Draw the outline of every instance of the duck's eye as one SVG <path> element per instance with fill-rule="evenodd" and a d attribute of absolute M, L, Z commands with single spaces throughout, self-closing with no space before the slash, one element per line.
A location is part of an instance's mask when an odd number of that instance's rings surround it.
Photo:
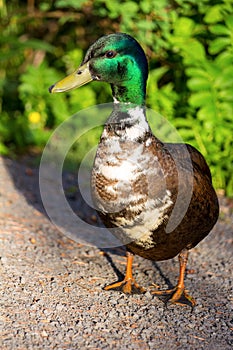
<path fill-rule="evenodd" d="M 115 57 L 116 56 L 116 52 L 112 50 L 108 51 L 105 53 L 105 57 L 109 58 L 110 59 Z"/>

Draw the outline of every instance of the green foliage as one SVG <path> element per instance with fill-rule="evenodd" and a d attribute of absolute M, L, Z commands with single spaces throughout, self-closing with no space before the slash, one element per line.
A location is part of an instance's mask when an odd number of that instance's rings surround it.
<path fill-rule="evenodd" d="M 68 117 L 78 111 L 93 105 L 111 101 L 111 93 L 108 84 L 92 83 L 68 94 L 50 95 L 47 90 L 50 85 L 75 69 L 82 59 L 85 51 L 92 42 L 102 35 L 111 32 L 122 31 L 132 35 L 141 43 L 148 57 L 150 65 L 150 74 L 148 82 L 148 106 L 166 117 L 179 131 L 184 141 L 190 143 L 199 149 L 207 159 L 212 171 L 214 184 L 218 188 L 224 188 L 229 196 L 233 196 L 233 180 L 232 173 L 233 155 L 232 151 L 233 117 L 233 2 L 226 0 L 217 0 L 212 2 L 208 0 L 144 0 L 140 1 L 84 0 L 80 1 L 68 0 L 41 1 L 36 5 L 30 1 L 24 4 L 18 0 L 6 1 L 0 3 L 1 20 L 0 25 L 1 32 L 0 41 L 1 50 L 0 87 L 0 154 L 15 154 L 31 147 L 42 148 L 55 128 Z M 96 143 L 99 131 L 94 130 L 79 146 L 73 146 L 73 154 L 82 154 L 91 145 Z M 86 127 L 80 123 L 80 128 Z"/>
<path fill-rule="evenodd" d="M 80 10 L 82 7 L 87 1 L 88 0 L 78 0 L 80 1 L 74 0 L 57 0 L 55 4 L 56 7 L 59 8 L 65 8 L 69 7 L 75 9 Z"/>

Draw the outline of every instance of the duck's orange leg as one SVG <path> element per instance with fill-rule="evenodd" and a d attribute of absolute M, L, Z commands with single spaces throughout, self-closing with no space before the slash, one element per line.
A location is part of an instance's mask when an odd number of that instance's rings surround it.
<path fill-rule="evenodd" d="M 170 296 L 166 301 L 166 302 L 177 303 L 182 305 L 185 303 L 182 303 L 181 299 L 183 298 L 185 299 L 194 307 L 196 303 L 194 299 L 189 295 L 185 289 L 184 280 L 185 275 L 185 271 L 188 259 L 188 251 L 189 250 L 186 249 L 182 250 L 178 257 L 180 266 L 179 273 L 179 277 L 177 285 L 173 288 L 168 290 L 157 291 L 157 290 L 152 292 L 152 294 L 161 295 L 161 296 L 165 296 L 170 294 Z"/>
<path fill-rule="evenodd" d="M 126 253 L 127 261 L 126 268 L 126 272 L 125 276 L 123 280 L 106 286 L 105 285 L 104 290 L 109 290 L 114 289 L 119 290 L 127 294 L 135 293 L 139 293 L 140 294 L 145 292 L 146 290 L 142 287 L 138 285 L 133 277 L 132 271 L 132 267 L 134 255 L 129 252 Z"/>

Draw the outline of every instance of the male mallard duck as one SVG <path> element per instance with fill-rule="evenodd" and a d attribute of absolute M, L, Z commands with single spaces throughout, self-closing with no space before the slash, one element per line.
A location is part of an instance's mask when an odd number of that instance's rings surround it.
<path fill-rule="evenodd" d="M 104 36 L 99 39 L 89 48 L 85 57 L 79 68 L 72 74 L 50 87 L 50 93 L 67 91 L 85 84 L 93 80 L 110 82 L 114 101 L 113 110 L 105 125 L 95 158 L 92 174 L 92 187 L 93 197 L 103 222 L 109 228 L 115 228 L 115 232 L 126 246 L 127 252 L 127 261 L 126 274 L 124 280 L 105 287 L 105 290 L 120 288 L 126 293 L 131 293 L 132 289 L 137 289 L 143 293 L 144 289 L 138 285 L 132 275 L 132 264 L 134 254 L 156 261 L 167 260 L 179 255 L 180 272 L 178 282 L 175 288 L 165 291 L 154 291 L 155 294 L 168 295 L 168 300 L 172 302 L 179 302 L 180 298 L 184 296 L 193 306 L 196 302 L 185 290 L 184 277 L 188 256 L 188 251 L 206 237 L 217 221 L 219 210 L 217 197 L 212 185 L 210 171 L 203 156 L 191 145 L 163 143 L 153 135 L 146 118 L 145 107 L 146 84 L 148 73 L 148 66 L 146 57 L 143 50 L 136 40 L 127 34 L 117 33 Z M 184 198 L 191 189 L 192 190 L 189 203 L 179 223 L 172 225 L 167 230 L 167 225 L 174 209 L 177 198 Z"/>

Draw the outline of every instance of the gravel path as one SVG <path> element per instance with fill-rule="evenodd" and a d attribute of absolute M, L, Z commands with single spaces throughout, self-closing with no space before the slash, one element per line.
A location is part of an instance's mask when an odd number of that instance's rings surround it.
<path fill-rule="evenodd" d="M 106 292 L 101 289 L 107 283 L 114 282 L 125 269 L 125 260 L 123 247 L 103 252 L 96 248 L 76 243 L 60 233 L 50 222 L 43 211 L 38 190 L 38 170 L 30 166 L 0 157 L 0 264 L 1 278 L 0 282 L 1 302 L 0 316 L 1 332 L 0 349 L 164 349 L 233 349 L 233 319 L 232 306 L 233 302 L 232 277 L 232 203 L 221 197 L 221 217 L 211 234 L 191 252 L 187 271 L 186 284 L 198 304 L 192 313 L 188 306 L 170 306 L 166 309 L 161 300 L 149 293 L 150 287 L 153 282 L 162 288 L 170 284 L 175 284 L 178 271 L 177 259 L 156 263 L 135 257 L 135 276 L 138 282 L 149 290 L 146 294 L 128 296 L 112 291 Z"/>

